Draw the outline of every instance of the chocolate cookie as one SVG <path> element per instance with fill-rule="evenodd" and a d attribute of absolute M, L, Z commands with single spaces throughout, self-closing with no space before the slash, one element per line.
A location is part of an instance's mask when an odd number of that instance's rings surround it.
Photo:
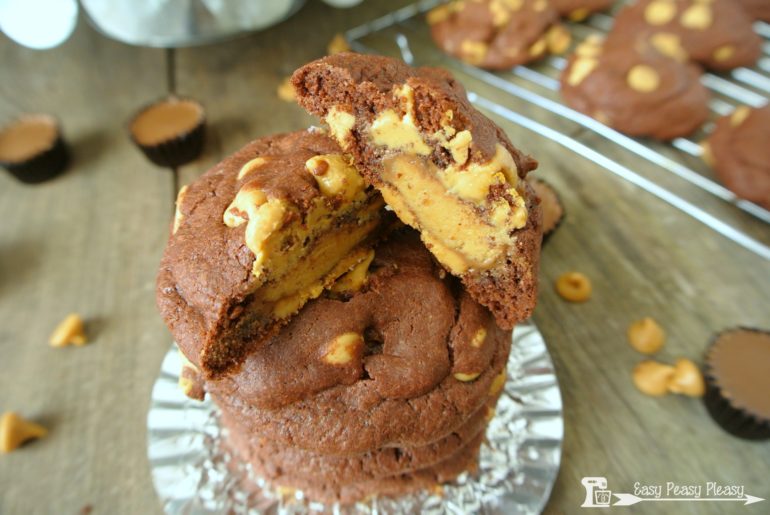
<path fill-rule="evenodd" d="M 342 483 L 374 479 L 406 473 L 434 465 L 450 457 L 486 429 L 488 416 L 494 411 L 492 407 L 484 405 L 464 423 L 448 435 L 424 446 L 404 447 L 388 446 L 357 454 L 329 455 L 278 444 L 268 437 L 251 434 L 248 427 L 244 427 L 237 418 L 230 417 L 227 411 L 222 412 L 221 425 L 228 428 L 231 435 L 230 440 L 242 450 L 241 455 L 247 460 L 260 462 L 264 471 L 262 477 L 275 479 L 282 473 L 311 481 L 320 477 L 331 478 Z M 494 407 L 496 398 L 489 402 Z"/>
<path fill-rule="evenodd" d="M 558 13 L 552 8 L 547 0 L 458 0 L 437 7 L 428 13 L 427 20 L 430 26 L 433 39 L 443 51 L 470 64 L 484 68 L 500 70 L 537 60 L 549 53 L 562 53 L 569 47 L 570 34 L 559 22 Z"/>
<path fill-rule="evenodd" d="M 516 149 L 501 129 L 470 105 L 461 85 L 447 71 L 431 68 L 412 68 L 392 58 L 343 53 L 321 59 L 304 66 L 295 72 L 292 79 L 301 105 L 310 112 L 324 118 L 332 134 L 344 149 L 352 154 L 361 173 L 377 188 L 401 220 L 420 231 L 422 239 L 434 255 L 449 272 L 461 278 L 472 297 L 492 310 L 499 325 L 507 329 L 530 315 L 535 304 L 540 240 L 540 214 L 531 189 L 523 178 L 536 166 L 536 162 Z"/>
<path fill-rule="evenodd" d="M 157 287 L 157 301 L 162 315 L 184 354 L 208 377 L 221 374 L 237 365 L 247 351 L 256 346 L 301 308 L 307 300 L 316 297 L 336 279 L 367 257 L 369 249 L 383 228 L 383 202 L 379 195 L 366 185 L 334 141 L 317 129 L 264 138 L 251 143 L 213 168 L 189 186 L 180 191 L 173 228 L 160 268 Z"/>
<path fill-rule="evenodd" d="M 619 11 L 607 43 L 610 47 L 625 46 L 637 39 L 648 41 L 655 37 L 677 42 L 684 50 L 689 58 L 711 69 L 722 71 L 755 64 L 761 53 L 761 38 L 754 32 L 751 20 L 738 3 L 733 0 L 714 0 L 706 2 L 699 0 L 641 0 Z"/>
<path fill-rule="evenodd" d="M 739 107 L 729 116 L 725 116 L 717 120 L 715 130 L 704 144 L 704 154 L 707 160 L 714 168 L 722 183 L 738 196 L 770 209 L 770 104 L 760 108 Z"/>
<path fill-rule="evenodd" d="M 613 5 L 614 0 L 550 0 L 551 6 L 557 11 L 560 16 L 568 18 L 572 21 L 579 22 L 585 20 L 590 14 L 607 10 Z"/>
<path fill-rule="evenodd" d="M 561 93 L 566 103 L 574 109 L 584 113 L 621 132 L 634 136 L 647 136 L 663 140 L 668 140 L 691 133 L 705 121 L 708 115 L 708 92 L 700 81 L 701 72 L 697 66 L 665 55 L 643 42 L 633 46 L 614 47 L 595 38 L 589 38 L 579 46 L 570 58 L 561 76 Z"/>
<path fill-rule="evenodd" d="M 222 424 L 229 429 L 229 442 L 241 459 L 250 463 L 258 476 L 281 488 L 300 489 L 314 500 L 346 503 L 359 500 L 368 496 L 403 493 L 426 485 L 412 481 L 400 482 L 406 476 L 449 464 L 457 459 L 457 455 L 467 449 L 477 449 L 486 426 L 488 416 L 494 411 L 485 405 L 467 422 L 451 434 L 433 443 L 419 447 L 387 447 L 358 454 L 343 456 L 330 456 L 275 444 L 271 439 L 252 435 L 235 420 L 229 418 L 225 411 L 222 415 Z M 469 465 L 463 460 L 461 471 Z M 404 488 L 392 489 L 400 483 Z M 441 481 L 434 479 L 433 484 Z"/>
<path fill-rule="evenodd" d="M 737 3 L 741 5 L 741 6 L 751 19 L 764 21 L 766 22 L 770 22 L 770 3 L 766 0 L 737 0 Z"/>
<path fill-rule="evenodd" d="M 470 298 L 451 276 L 446 275 L 435 263 L 415 232 L 406 228 L 378 247 L 364 286 L 340 300 L 327 295 L 309 302 L 291 322 L 257 351 L 249 354 L 242 367 L 232 375 L 208 382 L 207 389 L 215 401 L 249 434 L 265 437 L 276 445 L 289 446 L 327 455 L 356 454 L 391 446 L 411 447 L 428 445 L 454 432 L 500 392 L 512 334 L 497 327 L 491 314 Z"/>
<path fill-rule="evenodd" d="M 539 198 L 543 222 L 543 240 L 546 241 L 549 236 L 557 229 L 564 217 L 564 208 L 558 195 L 552 186 L 548 183 L 539 179 L 531 180 L 531 186 Z"/>

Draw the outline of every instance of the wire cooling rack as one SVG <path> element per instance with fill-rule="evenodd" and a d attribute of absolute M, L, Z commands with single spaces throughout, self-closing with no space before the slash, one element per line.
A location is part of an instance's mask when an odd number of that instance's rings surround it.
<path fill-rule="evenodd" d="M 406 63 L 417 65 L 440 65 L 473 78 L 483 84 L 484 94 L 468 89 L 469 99 L 479 108 L 550 139 L 594 162 L 603 168 L 655 196 L 741 246 L 770 261 L 769 231 L 770 211 L 748 201 L 738 198 L 729 190 L 714 180 L 708 167 L 701 161 L 702 149 L 700 143 L 713 128 L 713 119 L 731 113 L 738 104 L 759 107 L 767 103 L 770 96 L 770 25 L 760 22 L 755 23 L 755 30 L 763 39 L 762 56 L 754 68 L 739 68 L 725 75 L 704 74 L 701 81 L 711 92 L 711 120 L 689 138 L 679 138 L 667 143 L 629 137 L 564 105 L 559 95 L 559 76 L 566 63 L 565 57 L 551 56 L 531 65 L 515 67 L 508 71 L 491 73 L 445 55 L 432 43 L 424 14 L 442 0 L 422 0 L 347 31 L 346 38 L 355 51 L 384 54 L 397 53 Z M 610 158 L 577 139 L 578 133 L 590 132 L 617 147 L 612 156 L 632 156 L 664 173 L 642 174 L 632 165 L 626 165 L 627 159 Z M 595 14 L 581 24 L 568 24 L 575 45 L 591 34 L 606 34 L 612 26 L 612 16 Z M 708 202 L 710 209 L 702 202 L 688 200 L 668 186 L 672 179 L 683 182 L 687 188 L 700 190 L 715 200 Z M 525 114 L 507 106 L 528 104 Z M 720 214 L 714 214 L 714 202 Z"/>

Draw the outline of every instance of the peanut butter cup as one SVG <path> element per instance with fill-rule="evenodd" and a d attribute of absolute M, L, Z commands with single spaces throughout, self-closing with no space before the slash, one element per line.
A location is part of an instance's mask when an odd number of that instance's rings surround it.
<path fill-rule="evenodd" d="M 64 170 L 69 160 L 69 154 L 58 123 L 52 116 L 41 114 L 29 114 L 18 117 L 0 130 L 0 165 L 20 181 L 27 183 L 39 183 L 57 176 Z"/>
<path fill-rule="evenodd" d="M 770 350 L 770 332 L 747 328 L 737 328 L 722 332 L 715 339 L 706 356 L 706 374 L 707 390 L 704 400 L 708 410 L 716 422 L 729 433 L 742 438 L 751 439 L 770 439 L 770 433 Z"/>
<path fill-rule="evenodd" d="M 201 153 L 203 147 L 205 130 L 205 112 L 203 106 L 196 101 L 186 98 L 169 97 L 158 101 L 140 110 L 129 123 L 129 130 L 133 141 L 154 164 L 166 167 L 174 167 L 183 165 L 197 158 Z"/>

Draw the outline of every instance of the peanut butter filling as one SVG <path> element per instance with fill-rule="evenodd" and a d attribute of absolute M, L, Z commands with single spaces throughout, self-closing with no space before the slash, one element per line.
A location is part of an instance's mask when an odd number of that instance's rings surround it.
<path fill-rule="evenodd" d="M 404 222 L 420 231 L 423 239 L 437 259 L 454 274 L 462 274 L 472 269 L 484 270 L 492 267 L 507 254 L 508 250 L 516 241 L 510 232 L 526 224 L 526 209 L 511 210 L 503 198 L 489 203 L 494 208 L 485 215 L 480 213 L 477 206 L 447 192 L 445 187 L 437 178 L 437 168 L 431 161 L 418 156 L 403 154 L 385 159 L 382 177 L 386 184 L 381 190 L 384 199 Z"/>
<path fill-rule="evenodd" d="M 271 197 L 257 186 L 256 181 L 246 182 L 223 214 L 223 221 L 228 227 L 235 228 L 246 224 L 244 236 L 246 245 L 254 255 L 252 274 L 257 278 L 252 287 L 253 296 L 247 309 L 254 315 L 265 320 L 286 318 L 296 312 L 308 301 L 317 297 L 336 280 L 369 256 L 369 250 L 360 246 L 379 226 L 384 202 L 380 197 L 367 193 L 365 184 L 355 168 L 340 153 L 313 156 L 304 166 L 315 179 L 321 193 L 304 212 L 287 199 Z M 261 166 L 265 161 L 258 157 L 245 164 L 239 176 L 244 177 Z"/>
<path fill-rule="evenodd" d="M 374 258 L 375 254 L 374 250 L 369 250 L 366 256 L 352 269 L 339 278 L 328 290 L 337 293 L 355 292 L 360 290 L 368 281 L 368 270 Z"/>
<path fill-rule="evenodd" d="M 454 274 L 461 275 L 471 270 L 483 270 L 492 268 L 508 255 L 515 243 L 514 231 L 525 226 L 528 214 L 525 201 L 517 189 L 518 177 L 516 164 L 507 149 L 498 143 L 493 157 L 486 162 L 470 160 L 473 143 L 472 133 L 467 130 L 458 131 L 452 126 L 453 112 L 448 110 L 442 117 L 440 130 L 426 135 L 416 124 L 413 88 L 405 84 L 393 89 L 393 95 L 402 108 L 403 114 L 387 109 L 377 114 L 367 129 L 369 138 L 374 144 L 390 151 L 383 161 L 381 192 L 386 202 L 404 222 L 420 231 L 423 239 L 440 262 Z M 332 108 L 326 118 L 331 133 L 345 149 L 350 145 L 350 134 L 356 120 L 352 114 Z M 436 166 L 429 157 L 438 144 L 452 155 L 453 163 L 443 168 Z"/>

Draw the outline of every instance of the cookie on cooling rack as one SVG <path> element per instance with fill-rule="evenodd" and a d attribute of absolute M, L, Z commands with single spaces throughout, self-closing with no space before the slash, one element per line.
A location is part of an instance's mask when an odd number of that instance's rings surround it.
<path fill-rule="evenodd" d="M 645 136 L 663 140 L 668 140 L 691 133 L 705 121 L 708 115 L 708 92 L 700 81 L 701 71 L 696 65 L 680 61 L 662 54 L 644 43 L 633 46 L 613 47 L 599 37 L 591 37 L 578 46 L 561 75 L 561 93 L 566 103 L 575 110 L 582 112 L 619 131 L 632 136 Z"/>
<path fill-rule="evenodd" d="M 622 9 L 616 17 L 613 28 L 608 37 L 607 44 L 611 46 L 628 46 L 630 42 L 640 39 L 650 41 L 655 45 L 655 38 L 670 46 L 675 43 L 683 48 L 689 59 L 697 62 L 710 69 L 721 71 L 729 70 L 742 66 L 753 66 L 761 54 L 761 38 L 754 32 L 751 19 L 735 0 L 641 0 Z"/>
<path fill-rule="evenodd" d="M 730 115 L 718 119 L 714 131 L 703 145 L 705 158 L 712 165 L 723 184 L 738 196 L 770 209 L 770 104 L 760 108 L 739 107 Z"/>
<path fill-rule="evenodd" d="M 489 69 L 500 70 L 538 60 L 549 53 L 564 53 L 570 45 L 570 33 L 559 22 L 559 15 L 547 0 L 483 0 L 479 1 L 457 0 L 437 7 L 429 12 L 427 18 L 434 41 L 443 51 L 472 65 Z"/>
<path fill-rule="evenodd" d="M 613 4 L 615 0 L 550 0 L 550 4 L 558 12 L 560 16 L 565 17 L 572 21 L 579 22 L 584 20 L 593 13 L 608 10 Z"/>

